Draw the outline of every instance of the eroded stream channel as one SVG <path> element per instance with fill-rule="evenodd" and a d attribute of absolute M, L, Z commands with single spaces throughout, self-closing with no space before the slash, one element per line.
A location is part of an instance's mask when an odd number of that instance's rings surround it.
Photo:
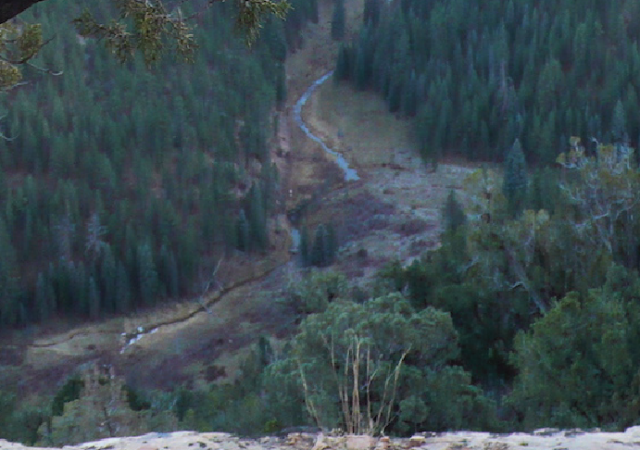
<path fill-rule="evenodd" d="M 309 128 L 304 122 L 301 115 L 302 109 L 311 95 L 313 94 L 315 90 L 330 78 L 335 72 L 331 71 L 326 74 L 315 81 L 304 93 L 296 103 L 294 107 L 294 119 L 296 123 L 305 134 L 311 139 L 319 144 L 325 152 L 335 157 L 336 164 L 344 171 L 345 181 L 354 181 L 359 180 L 359 176 L 356 170 L 350 167 L 343 155 L 336 151 L 328 147 L 322 139 L 311 132 Z"/>
<path fill-rule="evenodd" d="M 325 152 L 332 156 L 338 166 L 343 170 L 345 181 L 358 181 L 360 178 L 356 170 L 352 168 L 342 154 L 332 149 L 319 137 L 312 132 L 302 118 L 302 109 L 318 87 L 331 78 L 333 71 L 330 71 L 312 83 L 294 105 L 293 111 L 293 115 L 295 123 L 305 134 L 308 137 L 319 144 Z M 139 327 L 132 332 L 122 334 L 123 346 L 120 351 L 122 355 L 128 348 L 141 340 L 144 336 L 155 333 L 162 327 L 166 325 L 172 325 L 178 322 L 174 323 L 143 328 Z M 301 237 L 300 231 L 296 228 L 291 228 L 291 237 L 294 251 L 299 248 Z M 191 316 L 183 320 L 190 320 Z"/>
<path fill-rule="evenodd" d="M 356 181 L 360 179 L 359 175 L 355 169 L 350 167 L 349 164 L 342 154 L 332 149 L 319 137 L 312 132 L 302 118 L 302 109 L 305 105 L 307 101 L 317 88 L 327 81 L 333 75 L 334 71 L 330 71 L 312 83 L 294 105 L 294 120 L 300 129 L 304 132 L 306 136 L 320 145 L 324 151 L 334 157 L 337 165 L 343 170 L 345 181 Z M 296 252 L 300 245 L 301 235 L 299 230 L 294 227 L 291 231 L 291 236 L 293 244 L 293 251 Z"/>

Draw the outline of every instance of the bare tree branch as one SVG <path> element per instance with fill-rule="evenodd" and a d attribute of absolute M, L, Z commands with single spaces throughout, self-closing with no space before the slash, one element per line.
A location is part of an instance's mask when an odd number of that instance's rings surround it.
<path fill-rule="evenodd" d="M 4 23 L 15 17 L 32 6 L 45 0 L 3 0 L 0 4 L 0 24 Z M 208 6 L 212 5 L 217 2 L 223 1 L 225 0 L 208 0 Z M 180 0 L 177 5 L 185 3 L 190 0 Z"/>

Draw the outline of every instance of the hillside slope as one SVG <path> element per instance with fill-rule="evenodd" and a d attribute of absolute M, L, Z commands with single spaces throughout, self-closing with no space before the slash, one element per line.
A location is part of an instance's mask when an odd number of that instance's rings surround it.
<path fill-rule="evenodd" d="M 341 178 L 341 172 L 319 145 L 306 137 L 293 120 L 292 109 L 302 93 L 317 79 L 331 70 L 339 44 L 330 38 L 332 1 L 319 2 L 319 22 L 308 26 L 302 33 L 303 46 L 289 56 L 286 63 L 288 99 L 278 118 L 279 129 L 275 141 L 270 143 L 273 161 L 278 166 L 286 198 L 280 199 L 288 210 L 316 195 L 318 200 L 306 217 L 307 228 L 312 232 L 317 224 L 332 222 L 339 231 L 341 247 L 334 269 L 345 273 L 354 284 L 365 284 L 381 266 L 394 259 L 409 260 L 438 245 L 440 207 L 450 189 L 458 189 L 469 168 L 452 164 L 441 164 L 436 172 L 429 171 L 417 155 L 407 121 L 393 117 L 376 96 L 327 82 L 314 94 L 302 112 L 305 123 L 330 146 L 343 154 L 360 174 L 360 181 L 345 183 Z M 9 362 L 6 373 L 13 373 L 25 395 L 49 393 L 80 366 L 95 361 L 110 365 L 131 384 L 141 389 L 172 390 L 179 386 L 198 389 L 214 383 L 233 380 L 240 364 L 260 336 L 268 336 L 276 341 L 293 333 L 296 317 L 277 301 L 291 282 L 302 276 L 297 259 L 288 256 L 291 226 L 284 215 L 279 215 L 273 223 L 276 249 L 270 257 L 224 258 L 217 275 L 222 285 L 212 292 L 190 301 L 146 310 L 141 313 L 71 327 L 63 332 L 32 330 L 17 333 L 4 341 L 1 356 Z M 347 5 L 348 22 L 354 30 L 362 19 L 363 0 L 348 0 Z"/>

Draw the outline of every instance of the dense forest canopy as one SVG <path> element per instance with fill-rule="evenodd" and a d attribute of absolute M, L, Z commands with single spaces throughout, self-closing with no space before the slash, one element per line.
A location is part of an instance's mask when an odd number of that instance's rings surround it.
<path fill-rule="evenodd" d="M 390 111 L 416 117 L 416 130 L 423 155 L 431 160 L 446 155 L 458 155 L 477 160 L 499 161 L 518 137 L 530 162 L 551 163 L 563 151 L 570 136 L 594 137 L 600 141 L 638 143 L 640 132 L 638 93 L 640 86 L 640 3 L 630 0 L 603 2 L 592 0 L 541 1 L 523 0 L 494 1 L 476 0 L 433 1 L 403 0 L 394 1 L 366 0 L 364 22 L 358 38 L 344 46 L 338 57 L 336 75 L 339 80 L 349 80 L 359 89 L 372 89 L 384 96 Z"/>
<path fill-rule="evenodd" d="M 274 108 L 285 99 L 284 61 L 288 46 L 296 42 L 296 34 L 305 21 L 314 16 L 314 2 L 299 2 L 286 23 L 276 19 L 269 20 L 262 31 L 262 38 L 250 51 L 241 36 L 234 32 L 234 4 L 223 3 L 200 17 L 195 32 L 200 48 L 196 64 L 166 61 L 149 71 L 141 56 L 123 65 L 97 40 L 80 37 L 73 28 L 56 26 L 82 11 L 83 2 L 70 0 L 47 3 L 32 9 L 25 20 L 40 23 L 43 29 L 56 30 L 56 37 L 33 61 L 37 66 L 64 69 L 62 77 L 47 76 L 28 66 L 23 69 L 29 84 L 5 94 L 4 101 L 8 112 L 0 124 L 5 139 L 0 139 L 0 246 L 2 251 L 0 321 L 4 325 L 43 320 L 57 314 L 97 317 L 106 312 L 126 312 L 138 306 L 151 305 L 163 298 L 182 296 L 198 290 L 195 284 L 200 273 L 210 273 L 214 260 L 233 248 L 256 252 L 268 249 L 267 217 L 274 203 L 279 177 L 269 158 L 267 143 L 273 130 Z M 98 17 L 109 17 L 113 12 L 108 2 L 100 2 L 92 12 Z"/>

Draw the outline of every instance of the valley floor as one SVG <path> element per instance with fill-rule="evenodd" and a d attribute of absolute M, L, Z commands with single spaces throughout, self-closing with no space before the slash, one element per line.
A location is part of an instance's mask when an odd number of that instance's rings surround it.
<path fill-rule="evenodd" d="M 328 81 L 318 89 L 301 113 L 306 124 L 330 146 L 343 154 L 361 176 L 357 182 L 344 182 L 340 171 L 319 145 L 306 137 L 293 120 L 292 107 L 307 87 L 332 68 L 339 44 L 330 38 L 331 2 L 320 2 L 320 22 L 305 29 L 303 46 L 287 59 L 288 101 L 279 118 L 279 131 L 273 143 L 273 157 L 282 175 L 287 210 L 312 197 L 318 198 L 306 220 L 310 233 L 321 223 L 332 223 L 338 230 L 341 246 L 334 270 L 341 271 L 355 284 L 363 285 L 386 263 L 396 258 L 406 262 L 437 246 L 440 231 L 439 211 L 450 189 L 461 189 L 463 179 L 472 169 L 464 165 L 441 164 L 435 172 L 428 169 L 417 155 L 411 133 L 412 123 L 389 114 L 378 96 Z M 6 374 L 15 374 L 25 392 L 41 392 L 57 384 L 83 363 L 97 361 L 110 364 L 130 382 L 142 388 L 165 389 L 184 384 L 193 388 L 214 381 L 231 380 L 241 360 L 260 336 L 268 335 L 276 340 L 287 336 L 295 318 L 276 302 L 288 284 L 301 276 L 296 259 L 288 254 L 290 225 L 283 214 L 274 220 L 276 250 L 268 257 L 256 257 L 254 261 L 225 260 L 219 273 L 223 286 L 196 301 L 178 303 L 136 315 L 73 327 L 62 333 L 33 329 L 18 332 L 4 341 L 0 354 Z M 349 0 L 347 4 L 348 21 L 356 30 L 362 16 L 363 0 Z"/>

